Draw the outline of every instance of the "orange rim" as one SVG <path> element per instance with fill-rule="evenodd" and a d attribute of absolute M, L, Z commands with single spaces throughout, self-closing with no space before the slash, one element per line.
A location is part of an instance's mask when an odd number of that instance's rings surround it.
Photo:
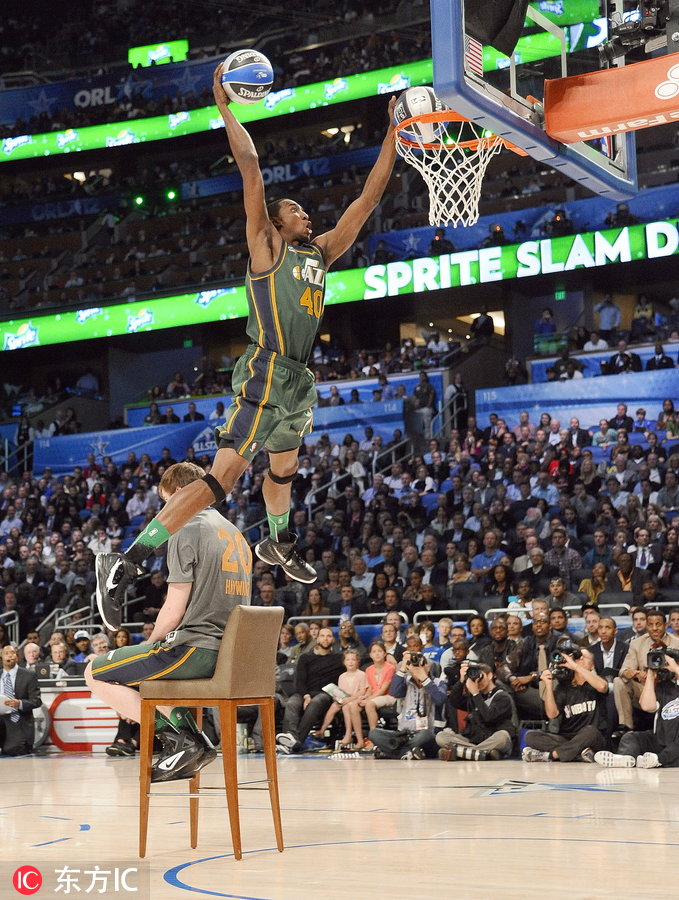
<path fill-rule="evenodd" d="M 444 147 L 458 147 L 462 149 L 477 150 L 481 145 L 491 147 L 498 143 L 502 143 L 505 147 L 520 156 L 528 156 L 527 152 L 518 146 L 495 134 L 486 135 L 478 138 L 460 142 L 434 142 L 414 141 L 401 133 L 413 124 L 422 123 L 440 123 L 455 122 L 459 123 L 470 122 L 471 120 L 452 110 L 441 110 L 425 113 L 411 117 L 395 125 L 395 140 L 402 145 L 416 149 L 440 149 Z"/>

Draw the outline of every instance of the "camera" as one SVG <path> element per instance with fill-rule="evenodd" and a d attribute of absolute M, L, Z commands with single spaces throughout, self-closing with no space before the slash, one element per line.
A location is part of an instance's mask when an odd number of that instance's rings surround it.
<path fill-rule="evenodd" d="M 570 683 L 574 676 L 573 670 L 568 668 L 563 665 L 563 656 L 555 652 L 552 656 L 548 667 L 555 681 L 564 684 Z M 554 658 L 559 656 L 560 660 Z"/>
<path fill-rule="evenodd" d="M 663 669 L 666 663 L 666 657 L 669 657 L 678 662 L 679 662 L 679 650 L 668 647 L 663 648 L 658 648 L 650 650 L 647 655 L 647 669 L 658 670 Z"/>
<path fill-rule="evenodd" d="M 467 671 L 466 678 L 471 680 L 476 681 L 480 680 L 483 676 L 483 672 L 478 664 L 474 661 L 469 661 Z"/>
<path fill-rule="evenodd" d="M 615 59 L 625 56 L 632 51 L 641 47 L 648 53 L 666 44 L 666 26 L 669 16 L 669 7 L 668 0 L 644 0 L 639 7 L 630 13 L 625 13 L 623 21 L 618 17 L 610 22 L 610 39 L 598 47 L 601 65 L 612 65 Z"/>
<path fill-rule="evenodd" d="M 558 641 L 555 649 L 550 656 L 550 661 L 562 665 L 565 661 L 565 654 L 576 660 L 582 658 L 582 653 L 581 648 L 568 637 L 564 637 Z"/>
<path fill-rule="evenodd" d="M 425 665 L 426 661 L 426 657 L 422 653 L 416 652 L 411 652 L 408 664 L 417 667 L 421 667 Z"/>

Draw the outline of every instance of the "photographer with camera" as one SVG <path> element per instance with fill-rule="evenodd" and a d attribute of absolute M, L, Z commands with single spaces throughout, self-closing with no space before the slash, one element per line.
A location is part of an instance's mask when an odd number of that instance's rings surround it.
<path fill-rule="evenodd" d="M 622 664 L 620 676 L 614 679 L 614 691 L 615 703 L 618 715 L 618 734 L 633 730 L 634 725 L 633 708 L 640 708 L 640 697 L 646 682 L 647 658 L 650 650 L 668 647 L 679 650 L 679 638 L 666 633 L 666 625 L 665 614 L 658 608 L 646 610 L 646 629 L 647 633 L 630 641 L 628 652 Z"/>
<path fill-rule="evenodd" d="M 459 733 L 453 728 L 448 727 L 436 734 L 436 742 L 440 748 L 438 754 L 440 759 L 449 761 L 457 759 L 483 761 L 501 759 L 510 756 L 518 725 L 518 718 L 512 697 L 506 689 L 496 684 L 494 673 L 490 666 L 466 659 L 460 666 L 460 679 L 452 685 L 446 704 L 447 722 L 456 724 L 458 709 L 467 712 L 466 726 Z"/>
<path fill-rule="evenodd" d="M 428 660 L 422 653 L 422 643 L 419 637 L 411 636 L 407 639 L 405 651 L 390 684 L 389 694 L 401 701 L 397 731 L 376 727 L 369 731 L 369 738 L 375 746 L 374 758 L 407 759 L 420 760 L 426 757 L 435 758 L 439 750 L 435 740 L 435 731 L 443 726 L 443 709 L 446 699 L 445 681 L 438 663 Z"/>
<path fill-rule="evenodd" d="M 598 727 L 599 699 L 607 693 L 608 688 L 606 680 L 595 673 L 592 653 L 586 649 L 581 649 L 567 637 L 561 639 L 551 655 L 549 667 L 542 672 L 540 679 L 545 686 L 544 695 L 545 712 L 549 721 L 558 720 L 556 732 L 534 730 L 528 731 L 525 736 L 526 746 L 521 754 L 524 762 L 581 761 L 594 762 L 593 752 L 604 746 L 604 738 Z"/>
<path fill-rule="evenodd" d="M 600 765 L 608 767 L 640 768 L 679 767 L 679 650 L 667 647 L 651 649 L 648 654 L 644 685 L 639 700 L 641 708 L 648 713 L 656 713 L 652 731 L 630 731 L 622 736 L 617 754 L 606 751 L 595 753 L 594 760 Z"/>

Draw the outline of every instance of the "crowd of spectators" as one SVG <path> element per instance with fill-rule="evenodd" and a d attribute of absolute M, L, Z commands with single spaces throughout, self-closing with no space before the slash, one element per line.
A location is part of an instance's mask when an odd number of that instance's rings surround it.
<path fill-rule="evenodd" d="M 545 412 L 535 423 L 525 411 L 514 426 L 493 413 L 483 429 L 473 417 L 443 445 L 434 438 L 423 456 L 400 456 L 387 470 L 372 475 L 374 455 L 383 448 L 368 426 L 363 436 L 336 443 L 323 434 L 304 445 L 293 489 L 292 531 L 303 554 L 319 573 L 311 586 L 284 579 L 277 570 L 258 560 L 254 563 L 252 603 L 281 606 L 299 623 L 281 637 L 282 662 L 288 665 L 319 645 L 325 624 L 346 621 L 337 635 L 323 640 L 340 677 L 343 651 L 356 651 L 360 667 L 403 661 L 403 654 L 423 652 L 427 669 L 439 665 L 434 681 L 444 699 L 461 677 L 455 659 L 478 659 L 510 694 L 521 718 L 541 719 L 547 707 L 536 676 L 540 648 L 551 654 L 560 636 L 569 633 L 569 616 L 585 611 L 581 644 L 594 649 L 611 621 L 598 610 L 608 602 L 644 611 L 679 597 L 679 447 L 670 398 L 654 416 L 636 415 L 643 443 L 629 444 L 635 423 L 622 402 L 592 435 L 573 418 L 565 430 Z M 94 553 L 119 547 L 159 509 L 156 485 L 172 458 L 166 449 L 157 462 L 131 454 L 123 466 L 89 456 L 87 466 L 59 479 L 46 470 L 41 477 L 1 478 L 0 573 L 4 612 L 18 612 L 21 638 L 26 638 L 55 606 L 74 615 L 71 625 L 77 629 L 80 608 L 87 605 L 94 583 Z M 228 499 L 224 514 L 252 541 L 257 540 L 264 509 L 262 486 L 266 457 L 258 456 Z M 315 722 L 282 694 L 282 748 L 300 749 L 313 725 L 319 726 L 328 706 L 320 698 Z M 164 562 L 161 550 L 148 563 L 149 577 L 131 614 L 140 622 L 152 622 L 164 599 Z M 386 658 L 361 642 L 350 618 L 371 613 L 386 621 L 381 637 L 389 651 Z M 445 619 L 440 628 L 420 622 L 405 633 L 406 649 L 395 640 L 388 624 L 404 630 L 402 613 L 408 621 Z M 615 711 L 609 706 L 608 735 L 621 725 L 626 701 L 617 687 Z M 427 677 L 408 668 L 408 655 L 396 679 Z M 464 627 L 451 626 L 469 608 L 477 610 Z M 595 463 L 589 441 L 607 450 L 601 462 Z M 356 716 L 343 709 L 345 727 L 356 733 Z M 641 614 L 626 638 L 643 633 Z M 372 715 L 372 745 L 383 746 Z M 402 751 L 420 758 L 418 743 Z M 197 461 L 209 470 L 208 456 Z M 635 709 L 638 695 L 628 692 Z M 172 382 L 182 386 L 181 372 Z M 376 713 L 389 701 L 378 701 Z"/>
<path fill-rule="evenodd" d="M 312 42 L 313 35 L 299 31 L 300 24 L 313 33 L 321 28 L 328 34 L 337 22 L 356 25 L 359 21 L 368 32 L 378 16 L 381 21 L 395 12 L 396 3 L 384 4 L 378 9 L 360 4 L 346 4 L 344 10 L 328 8 L 321 14 L 294 23 L 294 41 L 291 46 L 290 35 L 281 35 L 265 50 L 274 64 L 277 91 L 302 84 L 382 68 L 391 65 L 427 58 L 431 54 L 429 21 L 413 26 L 404 25 L 402 18 L 393 31 L 371 29 L 363 41 L 341 40 L 342 34 L 335 36 L 336 43 L 327 43 L 312 50 L 294 50 L 293 47 Z M 49 113 L 43 112 L 0 127 L 0 138 L 31 133 L 41 133 L 110 122 L 123 121 L 204 107 L 213 103 L 211 83 L 206 83 L 194 90 L 164 95 L 161 99 L 147 98 L 140 90 L 114 103 L 80 109 L 73 107 L 56 109 Z M 88 54 L 100 52 L 102 45 L 108 50 L 113 46 L 108 29 L 94 23 L 91 32 L 86 26 L 80 30 L 75 44 L 79 47 L 78 64 L 86 63 Z M 5 36 L 0 34 L 0 57 L 4 61 L 3 70 L 8 71 L 10 47 L 4 45 Z M 11 32 L 15 48 L 22 46 L 17 34 L 19 20 L 10 20 L 5 33 Z M 155 43 L 170 38 L 158 36 L 167 15 L 166 9 L 153 26 Z M 214 32 L 210 40 L 210 55 L 216 59 L 230 51 L 214 45 Z M 174 40 L 181 33 L 174 21 L 168 28 Z M 120 45 L 120 64 L 126 57 L 128 43 Z M 290 15 L 288 11 L 282 24 L 291 30 Z M 266 30 L 270 35 L 273 27 L 267 11 Z M 24 57 L 31 49 L 27 41 L 22 48 Z M 19 67 L 42 69 L 38 58 L 37 64 Z M 196 57 L 208 59 L 208 52 L 200 51 Z M 141 18 L 146 19 L 148 4 L 144 4 Z M 124 68 L 121 72 L 121 82 L 128 76 Z M 99 23 L 104 12 L 96 10 Z M 194 21 L 188 31 L 196 31 Z M 140 39 L 135 29 L 134 42 Z M 118 23 L 122 17 L 112 14 Z"/>

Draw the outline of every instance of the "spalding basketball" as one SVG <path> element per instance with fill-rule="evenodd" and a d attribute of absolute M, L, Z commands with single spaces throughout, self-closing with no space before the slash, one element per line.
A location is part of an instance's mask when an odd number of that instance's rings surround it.
<path fill-rule="evenodd" d="M 433 88 L 426 86 L 410 87 L 399 96 L 394 108 L 394 120 L 396 125 L 414 116 L 445 109 L 445 105 L 436 95 Z M 414 123 L 404 130 L 398 130 L 402 136 L 416 143 L 421 141 L 427 143 L 435 142 L 443 129 L 440 123 Z"/>
<path fill-rule="evenodd" d="M 273 68 L 268 59 L 260 52 L 248 48 L 231 53 L 223 63 L 221 79 L 224 90 L 230 100 L 243 104 L 250 104 L 262 100 L 269 92 L 273 83 Z"/>

